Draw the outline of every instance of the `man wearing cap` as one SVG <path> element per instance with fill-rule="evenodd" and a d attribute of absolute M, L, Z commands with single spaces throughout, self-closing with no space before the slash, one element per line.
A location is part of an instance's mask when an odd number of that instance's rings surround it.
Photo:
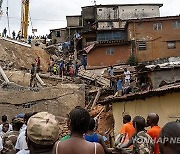
<path fill-rule="evenodd" d="M 41 112 L 36 114 L 30 118 L 27 124 L 27 143 L 29 150 L 22 150 L 17 153 L 20 154 L 29 154 L 27 153 L 36 154 L 52 154 L 53 148 L 56 141 L 58 140 L 59 136 L 59 130 L 58 123 L 54 115 L 51 114 L 46 112 Z"/>

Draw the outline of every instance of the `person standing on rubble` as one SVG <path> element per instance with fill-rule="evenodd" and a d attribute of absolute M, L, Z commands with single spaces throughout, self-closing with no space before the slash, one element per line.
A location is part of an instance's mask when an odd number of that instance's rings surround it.
<path fill-rule="evenodd" d="M 62 77 L 64 73 L 64 70 L 65 64 L 63 60 L 59 63 L 59 77 Z"/>
<path fill-rule="evenodd" d="M 37 70 L 36 70 L 38 74 L 40 71 L 40 69 L 41 61 L 39 56 L 36 61 L 36 66 Z"/>
<path fill-rule="evenodd" d="M 123 87 L 122 86 L 122 81 L 121 77 L 118 77 L 117 80 L 117 88 L 116 86 L 117 90 L 117 93 L 116 91 L 115 96 L 119 97 L 122 96 Z"/>
<path fill-rule="evenodd" d="M 15 31 L 12 32 L 13 39 L 15 39 L 15 35 L 16 37 Z"/>
<path fill-rule="evenodd" d="M 84 70 L 86 70 L 87 64 L 87 58 L 86 54 L 83 54 L 82 63 L 82 64 L 84 68 Z"/>
<path fill-rule="evenodd" d="M 49 64 L 49 68 L 48 69 L 50 73 L 50 77 L 53 73 L 53 70 L 54 62 L 53 58 L 50 58 Z"/>
<path fill-rule="evenodd" d="M 6 37 L 7 31 L 6 27 L 5 29 L 4 27 L 3 33 L 3 37 Z"/>
<path fill-rule="evenodd" d="M 113 79 L 114 75 L 114 69 L 112 65 L 108 70 L 108 74 L 110 77 L 110 87 L 112 88 L 114 85 Z"/>
<path fill-rule="evenodd" d="M 35 64 L 32 64 L 32 68 L 30 74 L 31 74 L 30 83 L 30 87 L 34 87 L 37 86 L 36 77 L 36 69 Z"/>
<path fill-rule="evenodd" d="M 128 71 L 126 67 L 124 70 L 125 80 L 125 87 L 126 87 L 130 86 L 131 74 L 129 70 Z"/>

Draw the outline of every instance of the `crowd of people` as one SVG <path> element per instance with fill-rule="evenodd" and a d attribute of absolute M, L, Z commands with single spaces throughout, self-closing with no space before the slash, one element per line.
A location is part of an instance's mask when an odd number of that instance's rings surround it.
<path fill-rule="evenodd" d="M 116 147 L 114 148 L 108 149 L 104 141 L 103 137 L 95 132 L 98 126 L 97 123 L 97 119 L 92 118 L 87 110 L 77 105 L 67 116 L 67 121 L 68 129 L 72 132 L 63 138 L 59 138 L 60 134 L 58 121 L 57 121 L 55 116 L 47 112 L 38 112 L 22 114 L 18 114 L 15 118 L 13 118 L 11 123 L 9 123 L 6 115 L 2 115 L 2 123 L 0 126 L 0 150 L 1 154 L 70 154 L 87 154 L 124 153 L 128 154 L 128 151 L 124 148 L 130 148 L 133 154 L 180 154 L 180 122 L 170 122 L 165 125 L 162 129 L 158 126 L 159 117 L 156 113 L 151 113 L 148 115 L 146 121 L 143 117 L 139 116 L 134 117 L 132 121 L 130 115 L 124 115 L 123 120 L 124 125 L 120 131 L 120 135 L 116 141 Z M 150 126 L 150 127 L 146 132 L 145 127 Z"/>
<path fill-rule="evenodd" d="M 123 125 L 120 131 L 120 133 L 118 137 L 117 135 L 116 141 L 117 149 L 121 151 L 125 148 L 129 148 L 131 149 L 133 154 L 176 154 L 180 153 L 180 141 L 179 143 L 180 135 L 180 124 L 177 120 L 177 122 L 171 122 L 167 123 L 162 129 L 158 124 L 159 120 L 159 115 L 155 113 L 151 113 L 147 116 L 146 120 L 141 116 L 135 116 L 131 123 L 131 116 L 129 115 L 124 115 L 123 118 Z M 176 149 L 171 148 L 176 146 Z M 146 130 L 145 128 L 146 128 L 150 127 L 150 128 Z M 175 127 L 172 129 L 170 128 Z"/>
<path fill-rule="evenodd" d="M 59 77 L 67 76 L 76 77 L 78 73 L 79 67 L 80 66 L 76 61 L 76 64 L 73 63 L 72 60 L 70 60 L 66 61 L 62 60 L 59 62 L 54 61 L 51 57 L 49 64 L 48 72 L 50 72 L 50 75 L 59 75 Z"/>
<path fill-rule="evenodd" d="M 5 27 L 2 32 L 2 36 L 0 33 L 0 36 L 14 39 L 15 40 L 19 40 L 23 39 L 21 32 L 22 31 L 18 31 L 17 34 L 13 29 L 12 34 L 7 35 L 9 34 L 7 34 L 8 30 L 5 28 L 7 27 Z M 43 40 L 43 43 L 47 45 L 48 41 L 47 43 L 48 35 L 41 35 L 37 36 L 33 35 L 29 35 L 27 41 L 28 44 L 31 44 L 32 42 L 32 40 Z M 38 46 L 37 44 L 39 43 L 36 41 L 35 45 Z"/>
<path fill-rule="evenodd" d="M 80 66 L 84 66 L 83 67 L 86 71 L 87 61 L 85 54 L 82 59 L 82 62 L 75 62 L 73 61 L 73 57 L 71 56 L 70 55 L 68 60 L 64 60 L 56 61 L 52 58 L 50 59 L 49 64 L 48 72 L 50 72 L 50 75 L 59 75 L 59 77 L 61 77 L 65 75 L 66 76 L 76 77 L 78 74 L 78 73 Z"/>

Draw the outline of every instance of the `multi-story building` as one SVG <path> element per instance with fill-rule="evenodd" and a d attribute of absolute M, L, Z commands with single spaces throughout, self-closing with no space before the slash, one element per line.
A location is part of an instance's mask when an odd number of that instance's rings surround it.
<path fill-rule="evenodd" d="M 127 36 L 122 39 L 126 44 L 126 49 L 123 44 L 118 44 L 110 43 L 104 44 L 109 41 L 104 41 L 103 47 L 99 47 L 98 42 L 94 42 L 94 47 L 90 49 L 86 48 L 88 52 L 87 57 L 89 66 L 97 66 L 101 65 L 106 66 L 122 63 L 126 63 L 130 55 L 134 54 L 140 62 L 146 62 L 171 57 L 180 57 L 180 16 L 172 16 L 170 17 L 158 17 L 139 19 L 134 19 L 126 21 L 127 22 L 124 30 L 124 34 L 118 36 Z M 102 34 L 106 36 L 106 33 Z"/>
<path fill-rule="evenodd" d="M 152 61 L 161 58 L 165 58 L 175 56 L 180 56 L 179 47 L 180 49 L 180 16 L 164 17 L 160 17 L 160 7 L 164 6 L 161 4 L 128 4 L 120 5 L 114 4 L 116 5 L 100 5 L 88 6 L 82 7 L 81 15 L 71 16 L 66 16 L 67 22 L 67 27 L 61 30 L 65 31 L 60 41 L 64 40 L 68 41 L 73 39 L 75 33 L 77 32 L 81 34 L 82 38 L 78 43 L 78 49 L 84 48 L 87 54 L 88 65 L 93 66 L 98 66 L 100 65 L 105 66 L 117 64 L 122 63 L 126 63 L 129 57 L 133 54 L 137 57 L 140 62 Z M 55 31 L 56 37 L 58 33 L 55 29 Z M 61 31 L 60 34 L 63 34 Z"/>
<path fill-rule="evenodd" d="M 59 28 L 57 29 L 51 29 L 50 32 L 50 37 L 53 39 L 55 39 L 57 43 L 66 42 L 67 40 L 67 33 L 66 28 Z"/>
<path fill-rule="evenodd" d="M 162 58 L 180 56 L 180 16 L 173 16 L 169 17 L 158 17 L 154 18 L 140 19 L 130 20 L 128 26 L 128 40 L 129 40 L 134 44 L 133 49 L 133 51 L 136 56 L 139 60 L 140 62 L 151 61 Z"/>
<path fill-rule="evenodd" d="M 163 6 L 162 4 L 120 4 L 117 4 L 113 5 L 100 5 L 88 6 L 82 7 L 82 11 L 83 29 L 83 46 L 86 46 L 89 42 L 107 40 L 107 41 L 112 40 L 120 40 L 124 39 L 125 35 L 126 32 L 122 32 L 124 29 L 126 22 L 122 22 L 122 20 L 135 19 L 154 17 L 158 17 L 160 16 L 160 12 L 159 8 Z"/>

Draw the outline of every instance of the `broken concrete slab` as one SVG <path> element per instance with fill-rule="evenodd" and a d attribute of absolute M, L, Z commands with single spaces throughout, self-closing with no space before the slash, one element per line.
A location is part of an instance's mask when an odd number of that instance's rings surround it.
<path fill-rule="evenodd" d="M 23 46 L 30 48 L 31 48 L 31 45 L 24 42 L 16 41 L 18 40 L 13 40 L 8 38 L 0 37 L 0 39 L 2 39 L 9 42 L 17 44 Z"/>
<path fill-rule="evenodd" d="M 12 118 L 19 113 L 24 113 L 38 111 L 36 112 L 42 111 L 46 111 L 52 113 L 57 116 L 62 117 L 66 117 L 67 113 L 76 106 L 83 106 L 84 108 L 85 96 L 85 89 L 84 85 L 70 84 L 58 84 L 57 86 L 53 87 L 48 87 L 40 89 L 36 92 L 27 89 L 27 90 L 20 91 L 16 90 L 5 90 L 1 88 L 0 89 L 0 111 L 2 115 L 5 114 Z"/>
<path fill-rule="evenodd" d="M 78 76 L 80 76 L 82 78 L 89 79 L 87 80 L 95 81 L 99 84 L 104 87 L 109 87 L 110 85 L 110 80 L 107 79 L 102 76 L 97 75 L 97 74 L 87 70 L 81 70 L 78 72 Z"/>

